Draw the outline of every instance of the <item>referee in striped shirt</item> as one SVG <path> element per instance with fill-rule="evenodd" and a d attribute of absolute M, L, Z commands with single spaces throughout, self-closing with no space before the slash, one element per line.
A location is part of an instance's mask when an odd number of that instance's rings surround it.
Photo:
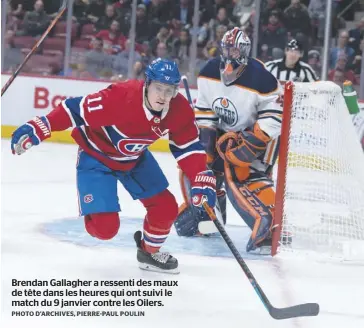
<path fill-rule="evenodd" d="M 265 63 L 267 70 L 271 72 L 279 81 L 287 81 L 310 82 L 317 81 L 318 79 L 314 70 L 308 64 L 301 61 L 300 59 L 303 55 L 303 49 L 301 44 L 297 40 L 293 39 L 294 40 L 289 41 L 286 47 L 285 52 L 285 56 L 281 59 L 270 61 Z"/>

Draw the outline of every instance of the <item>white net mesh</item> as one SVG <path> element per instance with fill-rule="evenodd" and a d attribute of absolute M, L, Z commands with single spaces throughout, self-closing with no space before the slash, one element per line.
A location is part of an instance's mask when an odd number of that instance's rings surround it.
<path fill-rule="evenodd" d="M 314 252 L 318 254 L 345 259 L 364 260 L 364 155 L 347 109 L 340 87 L 330 82 L 318 82 L 314 83 L 294 83 L 291 125 L 288 150 L 288 161 L 286 177 L 286 186 L 284 198 L 283 221 L 280 250 L 288 250 L 310 252 Z M 292 239 L 291 245 L 283 245 L 288 241 L 286 236 Z"/>

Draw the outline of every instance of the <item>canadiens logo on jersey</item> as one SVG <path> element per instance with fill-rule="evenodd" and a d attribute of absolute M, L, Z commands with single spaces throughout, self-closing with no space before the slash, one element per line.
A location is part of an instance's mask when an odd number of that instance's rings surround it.
<path fill-rule="evenodd" d="M 144 151 L 147 147 L 153 143 L 154 141 L 150 140 L 140 139 L 121 139 L 117 144 L 118 150 L 123 154 L 126 156 L 135 156 L 139 154 Z"/>
<path fill-rule="evenodd" d="M 87 203 L 91 203 L 93 200 L 93 196 L 92 194 L 88 194 L 84 196 L 84 202 Z"/>
<path fill-rule="evenodd" d="M 231 126 L 235 126 L 238 120 L 238 114 L 236 108 L 232 102 L 226 97 L 219 97 L 214 100 L 212 106 L 213 111 L 216 113 L 223 122 Z"/>

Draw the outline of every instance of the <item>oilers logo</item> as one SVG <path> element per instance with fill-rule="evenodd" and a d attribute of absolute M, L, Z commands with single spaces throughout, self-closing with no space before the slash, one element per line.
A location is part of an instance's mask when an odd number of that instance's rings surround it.
<path fill-rule="evenodd" d="M 238 120 L 238 114 L 236 109 L 234 105 L 228 98 L 224 97 L 219 97 L 213 101 L 212 108 L 214 112 L 218 115 L 221 120 L 228 125 L 233 126 L 235 126 Z"/>
<path fill-rule="evenodd" d="M 138 155 L 143 152 L 146 148 L 154 142 L 153 140 L 137 139 L 122 139 L 117 143 L 117 147 L 118 149 L 123 155 L 128 156 L 134 156 Z"/>

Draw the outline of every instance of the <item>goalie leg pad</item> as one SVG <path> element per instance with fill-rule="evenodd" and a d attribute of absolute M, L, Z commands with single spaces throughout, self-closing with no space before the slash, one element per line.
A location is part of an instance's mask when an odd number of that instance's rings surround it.
<path fill-rule="evenodd" d="M 273 182 L 268 178 L 261 178 L 256 180 L 248 180 L 243 183 L 235 181 L 228 180 L 227 187 L 227 193 L 230 201 L 236 210 L 250 228 L 253 231 L 247 246 L 247 250 L 248 252 L 257 248 L 258 244 L 270 236 L 273 222 L 275 195 L 273 188 Z"/>
<path fill-rule="evenodd" d="M 120 220 L 117 212 L 113 212 L 111 213 L 98 213 L 86 215 L 84 218 L 85 228 L 88 233 L 92 236 L 99 239 L 104 240 L 108 240 L 113 238 L 118 232 L 120 225 Z"/>

